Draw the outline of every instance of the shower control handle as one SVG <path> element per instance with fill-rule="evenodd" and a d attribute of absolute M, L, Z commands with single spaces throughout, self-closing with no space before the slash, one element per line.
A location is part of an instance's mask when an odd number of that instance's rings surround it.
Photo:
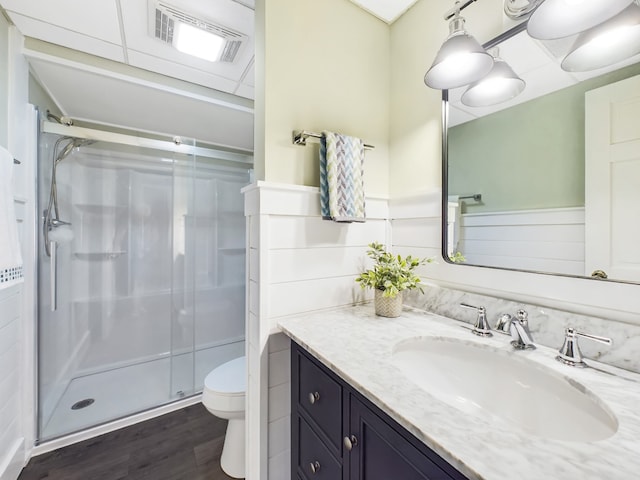
<path fill-rule="evenodd" d="M 49 241 L 50 259 L 50 285 L 51 307 L 51 311 L 54 312 L 57 310 L 57 241 Z"/>

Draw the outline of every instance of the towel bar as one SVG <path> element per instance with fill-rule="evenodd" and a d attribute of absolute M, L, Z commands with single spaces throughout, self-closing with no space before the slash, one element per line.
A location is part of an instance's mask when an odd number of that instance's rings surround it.
<path fill-rule="evenodd" d="M 461 200 L 468 199 L 472 199 L 477 202 L 481 202 L 482 200 L 482 194 L 470 194 L 472 195 L 459 196 L 458 199 Z"/>
<path fill-rule="evenodd" d="M 292 143 L 296 145 L 306 146 L 307 142 L 306 142 L 309 137 L 321 139 L 322 135 L 318 133 L 301 130 L 294 130 L 292 133 Z M 375 148 L 373 145 L 364 144 L 364 148 L 370 150 Z"/>

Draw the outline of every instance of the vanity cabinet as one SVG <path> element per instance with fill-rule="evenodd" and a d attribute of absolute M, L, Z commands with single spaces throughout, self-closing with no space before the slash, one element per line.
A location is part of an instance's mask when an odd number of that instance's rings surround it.
<path fill-rule="evenodd" d="M 377 407 L 299 346 L 292 342 L 292 479 L 307 480 L 466 480 L 464 476 Z"/>

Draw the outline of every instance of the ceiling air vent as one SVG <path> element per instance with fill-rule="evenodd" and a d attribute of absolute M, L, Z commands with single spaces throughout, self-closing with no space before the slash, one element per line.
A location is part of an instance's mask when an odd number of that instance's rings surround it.
<path fill-rule="evenodd" d="M 185 24 L 215 35 L 222 38 L 224 42 L 221 52 L 217 61 L 231 63 L 235 60 L 242 45 L 249 37 L 222 25 L 203 19 L 182 11 L 174 7 L 163 2 L 159 2 L 156 4 L 150 3 L 152 10 L 150 13 L 150 30 L 155 38 L 165 43 L 175 47 L 177 38 L 177 29 L 179 24 Z"/>

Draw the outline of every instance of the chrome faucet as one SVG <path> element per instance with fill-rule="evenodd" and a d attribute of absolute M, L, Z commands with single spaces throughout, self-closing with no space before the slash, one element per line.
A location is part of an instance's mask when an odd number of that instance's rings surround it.
<path fill-rule="evenodd" d="M 499 317 L 497 322 L 495 328 L 499 332 L 511 335 L 512 339 L 511 344 L 514 348 L 522 350 L 527 349 L 536 349 L 528 324 L 528 313 L 523 309 L 519 309 L 514 317 L 509 314 L 504 314 Z"/>
<path fill-rule="evenodd" d="M 460 306 L 464 308 L 476 310 L 477 312 L 477 318 L 474 326 L 471 331 L 475 334 L 479 336 L 485 337 L 489 337 L 493 335 L 488 321 L 486 317 L 486 308 L 482 306 L 478 307 L 462 303 L 461 302 Z"/>
<path fill-rule="evenodd" d="M 578 336 L 609 345 L 613 344 L 610 338 L 597 336 L 576 331 L 573 327 L 568 327 L 565 331 L 565 338 L 562 346 L 556 358 L 560 362 L 571 366 L 584 368 L 588 365 L 583 361 L 583 357 L 578 344 Z"/>

